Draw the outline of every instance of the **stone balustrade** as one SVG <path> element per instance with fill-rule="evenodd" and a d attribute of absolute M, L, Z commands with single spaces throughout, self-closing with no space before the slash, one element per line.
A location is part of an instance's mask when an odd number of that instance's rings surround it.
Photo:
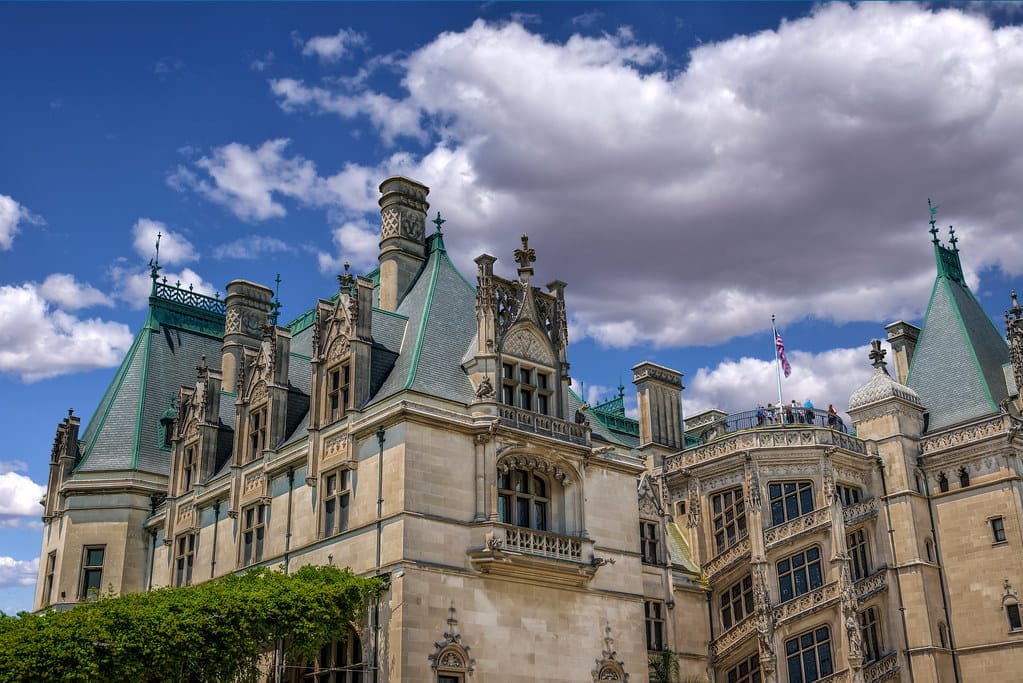
<path fill-rule="evenodd" d="M 883 568 L 873 574 L 855 582 L 854 586 L 858 601 L 863 602 L 871 596 L 879 592 L 887 589 L 887 569 Z"/>
<path fill-rule="evenodd" d="M 844 522 L 847 526 L 877 514 L 879 509 L 878 498 L 871 498 L 845 507 L 844 506 L 843 511 Z"/>
<path fill-rule="evenodd" d="M 723 655 L 738 645 L 750 636 L 756 632 L 756 619 L 755 615 L 750 615 L 720 635 L 712 644 L 712 655 L 716 658 Z"/>
<path fill-rule="evenodd" d="M 878 683 L 893 678 L 897 675 L 899 670 L 897 654 L 893 652 L 884 656 L 879 660 L 864 667 L 863 672 L 863 676 L 866 683 Z"/>
<path fill-rule="evenodd" d="M 765 545 L 769 548 L 785 542 L 797 536 L 823 528 L 831 522 L 831 508 L 821 508 L 776 526 L 768 528 L 764 532 Z"/>
<path fill-rule="evenodd" d="M 837 447 L 847 451 L 867 455 L 867 447 L 866 442 L 856 437 L 831 428 L 796 424 L 759 427 L 720 436 L 703 445 L 687 449 L 665 459 L 665 471 L 670 472 L 695 466 L 708 461 L 740 452 L 761 448 L 824 447 Z"/>
<path fill-rule="evenodd" d="M 824 608 L 838 601 L 840 597 L 839 585 L 837 581 L 825 585 L 782 603 L 775 607 L 773 613 L 776 623 L 781 624 Z"/>
<path fill-rule="evenodd" d="M 743 558 L 748 559 L 751 548 L 749 537 L 745 537 L 737 543 L 716 556 L 704 565 L 704 572 L 708 577 L 712 577 L 726 569 Z"/>
<path fill-rule="evenodd" d="M 498 412 L 501 423 L 506 426 L 583 445 L 589 445 L 590 441 L 589 428 L 585 425 L 572 422 L 502 404 L 498 406 Z"/>
<path fill-rule="evenodd" d="M 518 552 L 553 559 L 577 562 L 582 562 L 582 542 L 579 538 L 543 531 L 514 526 L 500 526 L 504 531 L 502 550 Z"/>

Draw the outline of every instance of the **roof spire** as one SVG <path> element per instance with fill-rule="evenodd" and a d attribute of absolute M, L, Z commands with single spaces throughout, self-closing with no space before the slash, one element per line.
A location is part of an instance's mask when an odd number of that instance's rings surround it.
<path fill-rule="evenodd" d="M 949 242 L 952 246 L 952 250 L 956 253 L 959 251 L 957 245 L 958 239 L 955 234 L 954 228 L 951 224 L 949 227 L 949 233 L 950 235 Z"/>
<path fill-rule="evenodd" d="M 435 219 L 431 222 L 435 224 L 436 228 L 436 233 L 439 234 L 442 232 L 442 225 L 447 221 L 442 218 L 439 210 Z"/>
<path fill-rule="evenodd" d="M 271 324 L 275 326 L 277 325 L 281 304 L 279 297 L 280 283 L 281 285 L 282 280 L 279 272 L 275 278 L 274 282 L 276 283 L 275 294 L 274 298 L 271 304 L 271 317 L 270 315 Z"/>
<path fill-rule="evenodd" d="M 871 340 L 872 349 L 868 357 L 869 357 L 876 372 L 883 372 L 887 375 L 886 363 L 884 359 L 886 352 L 881 346 L 881 340 L 877 339 Z"/>
<path fill-rule="evenodd" d="M 937 235 L 938 231 L 936 227 L 936 216 L 939 206 L 935 204 L 932 205 L 931 199 L 928 197 L 929 218 L 929 222 L 931 227 L 929 231 L 932 235 L 932 241 L 935 245 L 939 243 Z"/>
<path fill-rule="evenodd" d="M 149 261 L 150 272 L 150 276 L 153 281 L 153 289 L 152 294 L 155 294 L 157 280 L 158 280 L 161 267 L 159 264 L 159 252 L 160 240 L 162 236 L 162 232 L 158 232 L 155 247 L 155 257 Z"/>
<path fill-rule="evenodd" d="M 352 287 L 354 283 L 354 277 L 349 273 L 350 265 L 346 260 L 343 264 L 344 273 L 337 276 L 339 284 L 339 292 L 352 294 Z"/>

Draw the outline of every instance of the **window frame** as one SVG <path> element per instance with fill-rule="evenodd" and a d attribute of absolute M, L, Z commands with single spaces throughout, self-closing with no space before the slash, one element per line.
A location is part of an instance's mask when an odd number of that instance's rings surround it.
<path fill-rule="evenodd" d="M 643 563 L 650 564 L 660 564 L 660 524 L 655 521 L 640 519 L 641 558 Z"/>
<path fill-rule="evenodd" d="M 778 526 L 815 511 L 815 506 L 813 482 L 808 480 L 799 480 L 797 481 L 788 481 L 770 482 L 768 487 L 772 526 Z"/>
<path fill-rule="evenodd" d="M 362 641 L 355 629 L 349 626 L 347 630 L 347 636 L 343 641 L 335 640 L 323 645 L 302 679 L 319 683 L 369 683 L 369 673 L 366 669 L 366 662 L 363 656 Z M 357 671 L 348 667 L 361 666 Z"/>
<path fill-rule="evenodd" d="M 190 492 L 198 482 L 198 474 L 197 441 L 187 445 L 183 448 L 181 470 L 182 475 L 181 486 L 181 492 L 186 493 Z"/>
<path fill-rule="evenodd" d="M 249 447 L 248 462 L 253 462 L 262 457 L 263 451 L 267 448 L 268 424 L 268 403 L 264 403 L 257 407 L 251 408 L 249 414 L 248 435 Z"/>
<path fill-rule="evenodd" d="M 196 533 L 190 532 L 178 535 L 175 539 L 174 546 L 174 585 L 178 587 L 188 586 L 192 585 L 192 577 L 194 566 L 194 561 L 198 538 Z"/>
<path fill-rule="evenodd" d="M 880 660 L 885 652 L 884 647 L 883 634 L 879 612 L 876 607 L 871 606 L 860 612 L 858 616 L 859 627 L 861 632 L 863 663 L 865 664 Z"/>
<path fill-rule="evenodd" d="M 784 644 L 786 665 L 789 673 L 788 679 L 790 683 L 810 683 L 831 675 L 835 672 L 833 652 L 831 646 L 832 642 L 829 625 L 822 625 L 813 629 L 806 631 L 786 640 Z M 794 658 L 800 667 L 797 672 L 793 672 L 793 662 Z M 812 672 L 807 669 L 808 663 L 813 665 Z M 809 645 L 807 641 L 808 636 L 810 640 Z"/>
<path fill-rule="evenodd" d="M 856 582 L 866 578 L 870 575 L 872 565 L 871 563 L 870 540 L 865 529 L 861 527 L 847 534 L 846 538 L 847 548 L 850 560 L 852 580 Z"/>
<path fill-rule="evenodd" d="M 820 546 L 813 545 L 779 560 L 776 564 L 776 570 L 778 579 L 780 602 L 786 602 L 806 594 L 823 586 L 825 582 L 825 574 Z M 798 578 L 802 574 L 802 591 Z M 799 565 L 794 562 L 798 559 L 802 560 Z M 817 555 L 813 559 L 809 559 L 811 554 Z M 816 574 L 811 570 L 816 565 Z"/>
<path fill-rule="evenodd" d="M 940 473 L 938 479 L 939 492 L 944 493 L 949 491 L 949 482 L 947 477 L 944 473 Z"/>
<path fill-rule="evenodd" d="M 352 372 L 352 365 L 350 361 L 344 361 L 329 368 L 326 373 L 324 413 L 326 423 L 333 423 L 343 418 L 348 412 L 351 398 Z"/>
<path fill-rule="evenodd" d="M 1010 632 L 1018 632 L 1023 631 L 1023 617 L 1021 617 L 1020 606 L 1018 601 L 1013 600 L 1003 603 L 1006 613 L 1009 625 Z"/>
<path fill-rule="evenodd" d="M 546 366 L 517 359 L 504 357 L 501 363 L 501 401 L 506 405 L 523 410 L 549 416 L 554 416 L 554 370 Z"/>
<path fill-rule="evenodd" d="M 724 677 L 727 683 L 761 683 L 762 679 L 762 674 L 760 668 L 760 660 L 759 651 L 745 658 L 732 667 L 727 670 Z"/>
<path fill-rule="evenodd" d="M 53 550 L 48 553 L 45 567 L 44 580 L 44 585 L 42 599 L 43 605 L 48 605 L 52 603 L 52 597 L 56 563 L 57 557 L 57 551 Z"/>
<path fill-rule="evenodd" d="M 241 512 L 241 532 L 240 537 L 241 543 L 240 554 L 241 566 L 248 567 L 262 562 L 263 552 L 270 506 L 263 503 L 257 503 L 244 507 Z"/>
<path fill-rule="evenodd" d="M 98 599 L 102 586 L 103 569 L 105 562 L 105 544 L 90 544 L 83 546 L 82 559 L 82 565 L 80 573 L 80 582 L 78 594 L 80 601 L 89 601 Z M 90 553 L 94 551 L 99 551 L 100 555 L 98 564 L 90 562 Z M 93 574 L 97 575 L 96 586 L 90 587 L 89 577 Z M 90 590 L 94 590 L 94 594 L 90 594 Z"/>
<path fill-rule="evenodd" d="M 711 524 L 715 547 L 717 555 L 734 546 L 748 536 L 748 527 L 746 518 L 745 495 L 744 488 L 740 486 L 716 492 L 710 496 Z"/>
<path fill-rule="evenodd" d="M 1007 539 L 1004 522 L 1004 516 L 990 517 L 989 522 L 993 537 L 993 544 L 1002 544 L 1007 543 Z"/>
<path fill-rule="evenodd" d="M 666 643 L 665 623 L 664 602 L 656 600 L 644 600 L 644 607 L 647 650 L 651 652 L 660 652 L 664 651 Z"/>
<path fill-rule="evenodd" d="M 320 528 L 321 532 L 321 538 L 328 538 L 347 531 L 349 527 L 351 508 L 351 500 L 353 495 L 351 470 L 346 467 L 326 473 L 322 476 L 323 498 L 320 506 L 321 514 Z"/>
<path fill-rule="evenodd" d="M 514 466 L 506 472 L 498 469 L 497 486 L 498 520 L 502 523 L 514 526 L 547 532 L 551 531 L 552 523 L 551 515 L 552 503 L 552 483 L 549 478 L 532 470 Z M 524 490 L 516 490 L 516 475 L 521 475 L 525 484 Z M 543 494 L 533 491 L 537 482 L 542 483 L 544 490 Z M 523 503 L 526 507 L 526 524 L 522 523 Z"/>
<path fill-rule="evenodd" d="M 862 489 L 858 487 L 840 483 L 836 485 L 835 490 L 836 496 L 841 503 L 842 507 L 848 507 L 862 502 L 863 498 L 863 493 Z"/>
<path fill-rule="evenodd" d="M 722 627 L 722 631 L 726 631 L 738 624 L 753 613 L 755 608 L 752 586 L 752 575 L 748 574 L 726 588 L 718 597 L 718 612 Z"/>
<path fill-rule="evenodd" d="M 960 488 L 966 488 L 970 486 L 970 477 L 969 473 L 965 467 L 961 467 L 958 471 L 958 476 L 959 484 Z"/>

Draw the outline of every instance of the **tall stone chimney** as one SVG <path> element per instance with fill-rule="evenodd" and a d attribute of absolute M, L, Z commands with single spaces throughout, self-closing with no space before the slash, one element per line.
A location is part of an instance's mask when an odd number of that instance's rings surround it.
<path fill-rule="evenodd" d="M 898 321 L 889 324 L 885 328 L 887 332 L 887 339 L 893 350 L 893 357 L 896 373 L 896 380 L 901 384 L 905 384 L 907 379 L 910 366 L 920 332 L 920 328 L 903 321 Z"/>
<path fill-rule="evenodd" d="M 380 272 L 379 307 L 394 312 L 425 260 L 425 223 L 429 206 L 426 198 L 430 189 L 415 181 L 399 176 L 394 176 L 384 181 L 380 186 L 381 197 L 379 203 L 381 210 Z"/>
<path fill-rule="evenodd" d="M 640 436 L 640 446 L 655 444 L 672 449 L 682 449 L 684 441 L 681 404 L 682 376 L 680 372 L 649 362 L 643 362 L 633 367 L 634 376 L 633 383 L 637 389 Z"/>
<path fill-rule="evenodd" d="M 263 328 L 267 323 L 272 307 L 273 291 L 265 286 L 243 280 L 235 280 L 227 285 L 225 328 L 223 344 L 221 370 L 223 391 L 237 392 L 236 384 L 238 369 L 244 357 L 244 348 L 257 349 L 263 340 Z"/>

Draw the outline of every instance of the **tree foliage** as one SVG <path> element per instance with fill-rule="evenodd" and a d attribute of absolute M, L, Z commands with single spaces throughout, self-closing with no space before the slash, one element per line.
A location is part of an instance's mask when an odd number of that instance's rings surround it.
<path fill-rule="evenodd" d="M 258 677 L 260 660 L 281 644 L 288 659 L 307 660 L 314 658 L 324 644 L 345 638 L 348 623 L 362 618 L 370 598 L 383 590 L 383 580 L 358 578 L 346 569 L 306 566 L 291 574 L 261 568 L 186 588 L 164 588 L 145 593 L 103 598 L 65 611 L 9 616 L 0 613 L 0 682 L 51 680 L 56 681 L 183 681 L 220 682 L 253 680 Z"/>

